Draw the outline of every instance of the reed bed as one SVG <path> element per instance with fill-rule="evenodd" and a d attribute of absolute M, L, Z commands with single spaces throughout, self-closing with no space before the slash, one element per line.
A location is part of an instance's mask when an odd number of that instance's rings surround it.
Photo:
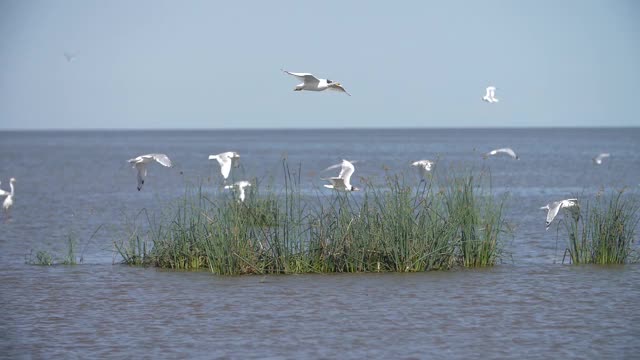
<path fill-rule="evenodd" d="M 501 257 L 501 237 L 504 232 L 503 201 L 496 201 L 486 186 L 471 174 L 448 179 L 437 191 L 435 181 L 423 181 L 417 186 L 407 183 L 402 176 L 387 176 L 380 187 L 368 182 L 362 193 L 320 192 L 314 197 L 300 191 L 300 168 L 293 169 L 283 160 L 284 189 L 280 193 L 270 190 L 262 192 L 259 183 L 252 187 L 244 203 L 237 201 L 231 192 L 213 197 L 202 191 L 201 187 L 187 190 L 180 201 L 156 217 L 144 212 L 130 224 L 129 237 L 116 242 L 115 246 L 125 263 L 177 269 L 207 269 L 216 274 L 236 274 L 358 272 L 409 272 L 448 269 L 458 266 L 465 267 L 493 266 Z"/>
<path fill-rule="evenodd" d="M 606 196 L 600 196 L 595 200 L 581 205 L 578 216 L 573 217 L 566 222 L 568 247 L 565 252 L 573 264 L 622 264 L 638 260 L 632 256 L 634 252 L 633 244 L 635 239 L 637 227 L 640 220 L 639 203 L 637 199 L 632 196 L 623 196 L 624 189 L 612 195 Z"/>

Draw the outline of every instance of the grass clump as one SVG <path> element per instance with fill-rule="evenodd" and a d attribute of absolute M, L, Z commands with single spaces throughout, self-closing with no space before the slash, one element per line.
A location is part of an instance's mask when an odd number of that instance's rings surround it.
<path fill-rule="evenodd" d="M 632 197 L 623 197 L 624 191 L 619 191 L 614 195 L 599 197 L 594 201 L 581 206 L 578 216 L 567 222 L 568 238 L 568 249 L 564 252 L 568 254 L 572 264 L 623 264 L 632 260 L 633 246 L 635 234 L 640 217 L 638 200 Z"/>
<path fill-rule="evenodd" d="M 316 196 L 304 195 L 300 190 L 300 167 L 292 170 L 283 160 L 284 187 L 282 193 L 271 191 L 261 194 L 259 184 L 254 185 L 245 202 L 239 202 L 229 193 L 212 198 L 198 189 L 187 191 L 183 199 L 168 211 L 156 217 L 145 214 L 143 227 L 133 225 L 129 237 L 114 245 L 126 264 L 146 265 L 177 269 L 207 269 L 216 274 L 222 274 L 397 271 L 406 272 L 449 269 L 455 266 L 474 267 L 494 265 L 500 256 L 500 235 L 503 231 L 502 203 L 496 203 L 491 196 L 483 192 L 476 178 L 470 175 L 449 180 L 441 191 L 433 191 L 433 182 L 421 182 L 418 187 L 407 184 L 401 176 L 387 176 L 382 186 L 368 185 L 362 193 L 345 193 L 335 192 Z"/>

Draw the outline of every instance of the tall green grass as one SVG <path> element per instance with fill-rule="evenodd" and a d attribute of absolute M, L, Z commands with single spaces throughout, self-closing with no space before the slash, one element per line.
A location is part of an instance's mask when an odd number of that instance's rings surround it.
<path fill-rule="evenodd" d="M 623 196 L 624 191 L 620 191 L 615 194 L 607 196 L 600 196 L 594 201 L 581 204 L 579 216 L 567 221 L 568 245 L 566 252 L 573 264 L 623 264 L 630 261 L 633 253 L 633 247 L 637 226 L 640 219 L 639 204 L 638 200 L 630 196 Z"/>
<path fill-rule="evenodd" d="M 440 191 L 435 191 L 433 182 L 422 182 L 418 187 L 407 184 L 402 176 L 388 176 L 380 187 L 369 183 L 361 194 L 321 191 L 317 196 L 303 195 L 300 189 L 300 167 L 292 169 L 283 161 L 284 188 L 280 193 L 269 189 L 263 193 L 260 184 L 253 185 L 244 203 L 238 202 L 230 192 L 214 197 L 198 188 L 189 189 L 180 201 L 163 214 L 152 216 L 145 212 L 141 218 L 143 224 L 130 224 L 130 236 L 117 242 L 115 246 L 125 263 L 179 269 L 207 269 L 216 274 L 243 274 L 333 272 L 367 272 L 386 271 L 409 272 L 451 268 L 455 266 L 474 267 L 494 265 L 500 256 L 500 236 L 504 228 L 502 206 L 471 174 L 447 180 Z"/>

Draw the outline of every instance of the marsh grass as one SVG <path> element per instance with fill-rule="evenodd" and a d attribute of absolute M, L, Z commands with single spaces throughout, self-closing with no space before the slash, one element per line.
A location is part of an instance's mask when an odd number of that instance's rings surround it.
<path fill-rule="evenodd" d="M 579 215 L 565 222 L 568 235 L 568 247 L 565 252 L 573 264 L 623 264 L 632 261 L 633 247 L 637 226 L 640 220 L 639 203 L 637 199 L 631 196 L 623 196 L 624 189 L 608 196 L 600 196 L 595 200 L 581 205 Z"/>
<path fill-rule="evenodd" d="M 282 165 L 284 185 L 280 192 L 268 190 L 261 194 L 260 183 L 252 187 L 245 202 L 238 202 L 231 192 L 211 196 L 200 187 L 187 189 L 185 196 L 167 211 L 155 217 L 143 211 L 129 225 L 128 237 L 115 243 L 116 250 L 127 264 L 179 269 L 207 269 L 216 274 L 243 274 L 333 272 L 366 272 L 387 271 L 406 272 L 449 269 L 455 266 L 474 267 L 494 265 L 500 256 L 500 236 L 503 230 L 502 202 L 496 202 L 487 190 L 483 190 L 472 174 L 448 180 L 441 191 L 434 191 L 434 182 L 422 182 L 417 186 L 406 183 L 403 176 L 387 176 L 381 187 L 369 182 L 362 193 L 318 192 L 315 197 L 300 191 L 301 166 L 291 169 L 284 159 Z"/>

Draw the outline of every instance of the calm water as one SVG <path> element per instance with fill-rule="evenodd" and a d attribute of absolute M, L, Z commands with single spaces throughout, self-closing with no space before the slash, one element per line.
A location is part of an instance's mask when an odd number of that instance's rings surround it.
<path fill-rule="evenodd" d="M 544 212 L 537 208 L 550 201 L 575 196 L 590 198 L 599 191 L 623 188 L 637 196 L 640 189 L 640 129 L 543 129 L 531 130 L 188 131 L 168 132 L 0 132 L 0 187 L 7 190 L 9 176 L 17 177 L 15 204 L 10 221 L 0 222 L 0 357 L 16 358 L 123 357 L 128 354 L 145 357 L 314 358 L 410 357 L 471 358 L 636 358 L 640 350 L 640 265 L 606 267 L 560 265 L 564 240 L 556 241 L 556 228 L 544 229 Z M 236 179 L 257 177 L 260 182 L 278 187 L 282 171 L 281 157 L 286 156 L 291 164 L 302 163 L 303 190 L 311 196 L 322 191 L 321 170 L 343 158 L 360 160 L 352 182 L 360 184 L 359 176 L 380 180 L 385 173 L 404 173 L 409 182 L 417 179 L 407 168 L 410 160 L 437 159 L 436 177 L 459 168 L 491 169 L 493 192 L 507 196 L 508 220 L 515 233 L 506 243 L 511 256 L 503 264 L 488 270 L 393 274 L 215 277 L 207 273 L 161 271 L 112 265 L 120 260 L 113 252 L 113 241 L 121 237 L 126 224 L 143 208 L 156 211 L 183 194 L 186 186 L 202 184 L 212 196 L 219 196 L 219 167 L 207 160 L 207 155 L 230 150 L 240 151 L 243 160 Z M 83 265 L 46 267 L 24 265 L 30 253 L 45 249 L 61 259 L 69 237 L 77 240 Z M 143 191 L 137 192 L 135 174 L 125 160 L 148 152 L 164 152 L 175 161 L 174 170 L 151 165 Z M 509 145 L 521 156 L 520 162 L 505 158 L 481 159 L 481 152 Z M 602 151 L 613 154 L 602 166 L 594 166 L 590 159 Z"/>

